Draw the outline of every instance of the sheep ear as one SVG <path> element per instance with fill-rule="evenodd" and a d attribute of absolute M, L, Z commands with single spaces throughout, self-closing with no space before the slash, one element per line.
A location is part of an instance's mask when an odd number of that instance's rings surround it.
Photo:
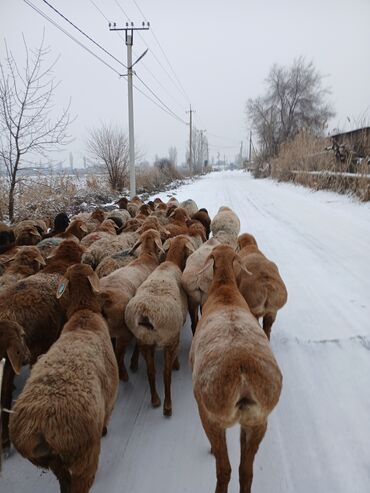
<path fill-rule="evenodd" d="M 130 249 L 128 253 L 131 254 L 141 245 L 142 241 L 140 239 L 139 241 L 135 243 L 133 247 Z"/>
<path fill-rule="evenodd" d="M 89 274 L 88 279 L 94 293 L 99 293 L 100 291 L 100 282 L 98 276 L 94 273 L 90 275 Z"/>
<path fill-rule="evenodd" d="M 163 252 L 164 254 L 165 252 L 162 245 L 161 241 L 159 239 L 155 239 L 154 241 L 159 250 Z"/>
<path fill-rule="evenodd" d="M 233 263 L 233 264 L 236 263 L 241 270 L 242 271 L 248 275 L 252 276 L 254 274 L 248 270 L 243 264 L 240 259 L 241 258 L 235 257 Z"/>
<path fill-rule="evenodd" d="M 190 253 L 190 254 L 194 252 L 195 252 L 195 248 L 193 244 L 193 243 L 190 242 L 192 241 L 187 241 L 185 244 L 185 245 L 188 249 Z"/>
<path fill-rule="evenodd" d="M 214 262 L 214 258 L 213 257 L 209 257 L 204 266 L 200 271 L 198 271 L 196 275 L 198 276 L 202 274 L 204 272 L 211 267 L 213 267 Z"/>
<path fill-rule="evenodd" d="M 17 255 L 15 255 L 11 257 L 3 260 L 0 262 L 3 264 L 5 264 L 15 260 L 16 256 Z"/>
<path fill-rule="evenodd" d="M 30 235 L 34 236 L 39 237 L 40 235 L 38 232 L 34 231 L 30 231 Z"/>
<path fill-rule="evenodd" d="M 46 264 L 45 260 L 42 256 L 41 254 L 35 257 L 35 259 L 39 264 L 41 266 L 46 266 Z"/>
<path fill-rule="evenodd" d="M 163 245 L 162 246 L 163 251 L 166 252 L 168 251 L 166 250 L 169 250 L 171 242 L 171 239 L 167 239 Z"/>
<path fill-rule="evenodd" d="M 80 227 L 81 231 L 86 232 L 84 233 L 88 233 L 88 229 L 86 225 L 85 224 L 81 224 Z"/>
<path fill-rule="evenodd" d="M 12 367 L 15 373 L 15 374 L 19 375 L 23 365 L 23 354 L 16 346 L 12 345 L 10 346 L 9 346 L 6 352 L 7 352 L 7 356 Z"/>
<path fill-rule="evenodd" d="M 69 282 L 67 278 L 63 277 L 60 281 L 57 289 L 57 293 L 56 295 L 57 299 L 60 299 L 63 295 L 64 294 Z"/>

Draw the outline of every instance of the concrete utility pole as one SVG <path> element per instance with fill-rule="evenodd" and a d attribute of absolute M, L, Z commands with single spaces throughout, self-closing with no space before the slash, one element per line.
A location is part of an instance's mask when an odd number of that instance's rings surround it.
<path fill-rule="evenodd" d="M 133 83 L 132 79 L 133 73 L 133 66 L 147 53 L 148 49 L 132 64 L 132 55 L 133 37 L 134 31 L 149 30 L 150 23 L 142 22 L 142 27 L 135 27 L 133 22 L 130 23 L 126 22 L 126 27 L 121 28 L 117 28 L 115 23 L 113 23 L 113 28 L 111 23 L 109 23 L 109 27 L 110 31 L 125 31 L 125 41 L 127 48 L 127 67 L 128 71 L 127 75 L 128 79 L 128 109 L 129 131 L 129 149 L 130 171 L 130 198 L 132 199 L 136 194 L 135 162 L 134 128 L 133 101 Z"/>
<path fill-rule="evenodd" d="M 191 177 L 193 173 L 193 168 L 192 143 L 192 114 L 196 111 L 192 110 L 191 105 L 190 106 L 190 110 L 185 113 L 189 113 L 190 117 L 189 118 L 189 125 L 190 129 L 189 140 L 189 173 Z"/>

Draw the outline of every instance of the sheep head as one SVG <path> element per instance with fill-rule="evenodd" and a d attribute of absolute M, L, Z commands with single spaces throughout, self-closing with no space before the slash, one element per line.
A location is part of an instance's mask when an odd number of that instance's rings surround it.
<path fill-rule="evenodd" d="M 28 362 L 30 355 L 28 348 L 25 341 L 25 333 L 22 326 L 15 322 L 6 320 L 0 320 L 0 359 L 6 355 L 14 371 L 17 375 L 20 373 L 22 366 Z"/>

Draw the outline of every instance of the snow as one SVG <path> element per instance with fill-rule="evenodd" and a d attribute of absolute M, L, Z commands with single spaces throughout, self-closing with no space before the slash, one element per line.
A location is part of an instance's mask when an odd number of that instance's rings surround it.
<path fill-rule="evenodd" d="M 370 362 L 370 266 L 368 249 L 370 244 L 370 206 L 330 192 L 313 192 L 307 189 L 287 184 L 278 184 L 270 180 L 255 180 L 245 173 L 224 171 L 206 176 L 171 193 L 160 194 L 163 199 L 175 193 L 179 200 L 192 198 L 213 216 L 221 205 L 231 206 L 240 216 L 242 232 L 248 231 L 255 235 L 262 251 L 277 263 L 289 293 L 288 303 L 279 313 L 272 330 L 271 344 L 284 376 L 283 391 L 280 400 L 269 421 L 269 427 L 255 460 L 253 493 L 368 493 L 370 489 L 369 438 L 370 393 L 369 388 Z M 192 335 L 188 320 L 183 332 L 180 360 L 181 370 L 173 373 L 173 417 L 164 419 L 161 408 L 152 410 L 144 362 L 140 358 L 140 371 L 130 375 L 130 382 L 120 384 L 120 393 L 106 437 L 102 439 L 102 451 L 93 493 L 143 493 L 147 492 L 176 493 L 214 492 L 216 467 L 200 422 L 192 392 L 191 375 L 187 360 Z M 45 493 L 57 491 L 58 487 L 52 474 L 42 472 L 14 452 L 4 463 L 3 476 L 0 480 L 0 490 L 9 493 Z M 228 432 L 229 453 L 233 469 L 229 492 L 238 491 L 238 430 L 237 426 Z M 162 355 L 158 353 L 157 378 L 159 392 L 162 397 Z"/>

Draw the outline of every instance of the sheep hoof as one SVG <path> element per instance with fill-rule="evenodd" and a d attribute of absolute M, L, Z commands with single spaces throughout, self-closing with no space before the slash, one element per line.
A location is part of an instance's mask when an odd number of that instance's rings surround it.
<path fill-rule="evenodd" d="M 11 442 L 7 442 L 2 445 L 2 454 L 4 459 L 8 459 L 12 454 L 10 443 Z"/>
<path fill-rule="evenodd" d="M 152 398 L 151 403 L 153 408 L 159 407 L 161 405 L 161 401 L 159 397 L 160 396 L 156 396 Z"/>
<path fill-rule="evenodd" d="M 180 367 L 180 364 L 178 358 L 176 357 L 173 364 L 173 370 L 178 371 L 179 371 Z"/>
<path fill-rule="evenodd" d="M 106 436 L 107 434 L 107 428 L 108 427 L 104 426 L 102 432 L 102 437 Z"/>
<path fill-rule="evenodd" d="M 163 415 L 167 417 L 171 417 L 172 415 L 172 407 L 164 407 L 163 410 Z"/>
<path fill-rule="evenodd" d="M 130 366 L 130 370 L 134 373 L 136 373 L 138 370 L 138 363 L 131 363 Z"/>

